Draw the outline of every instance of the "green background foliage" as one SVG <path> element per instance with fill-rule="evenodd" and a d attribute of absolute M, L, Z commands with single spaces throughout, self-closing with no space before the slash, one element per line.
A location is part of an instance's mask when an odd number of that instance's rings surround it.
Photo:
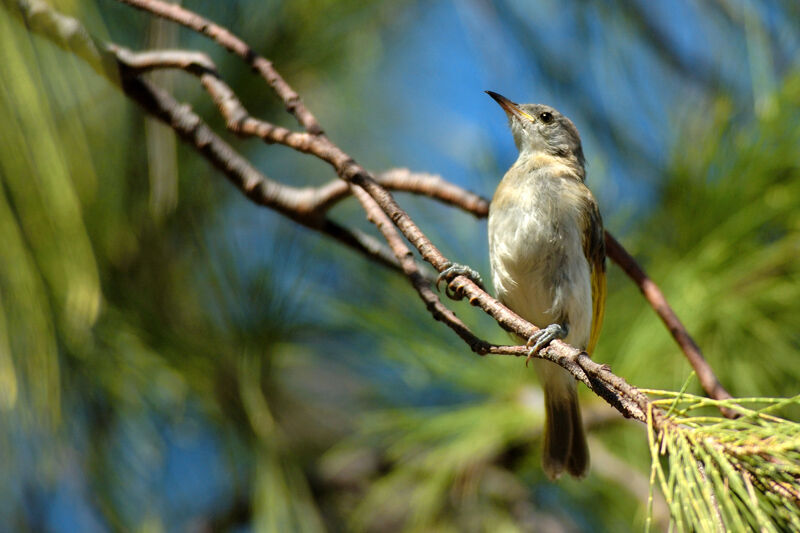
<path fill-rule="evenodd" d="M 650 454 L 645 426 L 624 420 L 597 398 L 582 390 L 593 464 L 588 479 L 548 482 L 538 467 L 543 402 L 533 372 L 511 358 L 479 358 L 425 311 L 407 281 L 247 201 L 200 158 L 74 56 L 35 36 L 0 10 L 0 463 L 0 515 L 12 530 L 183 530 L 346 531 L 641 531 L 647 514 Z M 591 186 L 601 201 L 607 227 L 640 259 L 690 329 L 724 385 L 736 396 L 795 396 L 800 378 L 800 210 L 800 77 L 796 4 L 791 1 L 682 3 L 676 15 L 692 13 L 688 38 L 664 14 L 667 3 L 623 2 L 613 9 L 582 2 L 397 2 L 344 0 L 324 2 L 184 2 L 186 6 L 235 31 L 270 60 L 303 97 L 333 139 L 372 170 L 401 166 L 434 172 L 488 197 L 515 155 L 501 115 L 480 91 L 493 88 L 518 101 L 546 100 L 574 118 L 585 140 Z M 678 391 L 691 370 L 663 326 L 625 276 L 611 265 L 606 322 L 595 357 L 635 385 Z M 208 52 L 252 113 L 291 127 L 279 101 L 243 65 L 202 38 L 112 1 L 52 1 L 53 6 L 78 18 L 94 35 L 132 48 L 181 47 Z M 488 273 L 484 222 L 423 199 L 400 196 L 401 203 L 449 257 Z M 304 155 L 223 134 L 269 175 L 292 185 L 319 184 L 334 178 L 328 167 Z M 161 73 L 154 78 L 221 130 L 222 121 L 193 78 Z M 458 313 L 486 339 L 508 342 L 492 321 L 465 304 L 454 304 Z M 354 201 L 335 208 L 337 218 L 370 230 Z M 658 497 L 653 508 L 654 528 L 665 528 L 668 507 Z M 781 414 L 797 420 L 799 410 L 787 408 Z"/>

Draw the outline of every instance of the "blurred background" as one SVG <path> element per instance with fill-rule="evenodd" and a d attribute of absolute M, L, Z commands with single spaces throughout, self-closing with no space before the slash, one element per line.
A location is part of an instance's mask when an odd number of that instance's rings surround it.
<path fill-rule="evenodd" d="M 533 373 L 518 360 L 480 357 L 429 315 L 405 279 L 248 201 L 204 161 L 76 58 L 31 33 L 0 8 L 0 454 L 0 531 L 641 531 L 647 514 L 649 457 L 644 426 L 626 421 L 582 388 L 593 465 L 587 480 L 548 482 L 539 468 L 542 397 Z M 800 382 L 800 4 L 793 0 L 584 1 L 387 0 L 185 1 L 184 5 L 231 29 L 273 62 L 314 112 L 332 139 L 371 170 L 405 167 L 436 174 L 489 198 L 516 153 L 503 112 L 483 91 L 492 89 L 518 102 L 547 102 L 571 117 L 581 131 L 588 162 L 588 183 L 598 197 L 607 227 L 645 265 L 698 342 L 723 383 L 734 396 L 795 396 Z M 611 264 L 605 325 L 595 357 L 637 386 L 701 392 L 676 344 L 624 274 Z M 199 36 L 109 0 L 50 0 L 57 8 L 79 19 L 94 36 L 135 49 L 184 48 L 206 51 L 254 115 L 295 127 L 268 88 L 235 58 Z M 448 257 L 489 274 L 485 221 L 424 199 L 400 195 L 398 199 Z M 316 185 L 335 177 L 326 165 L 290 150 L 224 134 L 268 176 L 293 185 Z M 223 123 L 194 78 L 161 72 L 153 78 L 221 130 Z M 453 303 L 456 312 L 488 340 L 508 342 L 498 327 L 466 303 Z M 335 208 L 336 219 L 373 231 L 352 199 Z M 666 527 L 665 509 L 657 497 L 653 509 L 656 530 Z"/>

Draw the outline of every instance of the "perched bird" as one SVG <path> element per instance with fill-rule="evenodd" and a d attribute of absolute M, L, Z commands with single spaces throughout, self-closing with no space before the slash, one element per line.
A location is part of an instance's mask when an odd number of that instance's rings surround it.
<path fill-rule="evenodd" d="M 528 340 L 532 356 L 555 339 L 562 339 L 567 343 L 591 353 L 596 345 L 603 317 L 606 290 L 604 234 L 602 221 L 595 198 L 585 184 L 584 156 L 578 131 L 570 120 L 553 108 L 539 104 L 516 104 L 495 92 L 486 91 L 506 112 L 519 156 L 498 185 L 490 206 L 488 225 L 491 271 L 497 298 L 508 307 L 541 329 Z M 585 476 L 589 465 L 589 454 L 581 419 L 575 380 L 567 371 L 552 362 L 536 358 L 534 364 L 543 385 L 546 415 L 542 464 L 545 472 L 551 480 L 559 477 L 565 470 L 575 477 Z"/>

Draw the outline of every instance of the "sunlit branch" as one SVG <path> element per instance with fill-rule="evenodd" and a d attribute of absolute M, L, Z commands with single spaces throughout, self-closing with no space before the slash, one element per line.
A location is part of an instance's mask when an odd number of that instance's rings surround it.
<path fill-rule="evenodd" d="M 280 143 L 301 152 L 311 153 L 332 164 L 341 176 L 342 170 L 336 166 L 335 160 L 326 158 L 331 152 L 324 136 L 294 132 L 251 116 L 232 90 L 217 74 L 216 68 L 207 56 L 191 52 L 168 51 L 133 53 L 120 49 L 123 58 L 128 58 L 128 66 L 146 71 L 155 68 L 178 68 L 197 75 L 225 118 L 229 129 L 241 135 L 258 137 L 269 143 Z M 659 315 L 697 373 L 701 384 L 712 398 L 723 399 L 731 397 L 718 380 L 694 341 L 669 305 L 658 287 L 646 275 L 636 262 L 610 234 L 606 233 L 608 253 L 638 285 L 648 301 Z M 482 217 L 488 214 L 488 201 L 436 177 L 397 170 L 384 173 L 381 183 L 384 187 L 402 190 L 402 185 L 416 193 L 433 197 Z M 201 30 L 231 51 L 250 49 L 225 30 L 191 13 L 171 5 L 161 6 L 162 2 L 149 0 L 120 0 L 154 12 L 182 24 Z M 318 189 L 304 189 L 305 201 L 297 197 L 297 190 L 284 186 L 285 190 L 274 194 L 294 195 L 293 207 L 308 212 L 325 209 L 348 194 L 348 187 L 330 184 Z M 420 244 L 430 251 L 432 256 L 441 255 L 415 225 L 408 228 L 414 235 L 423 237 Z M 263 75 L 274 70 L 270 62 L 262 63 L 257 57 L 247 56 L 255 65 L 260 65 L 259 72 Z M 313 117 L 298 99 L 293 109 L 306 118 Z M 390 216 L 394 213 L 409 219 L 396 204 L 383 211 Z M 424 252 L 418 245 L 419 252 L 438 269 L 442 270 Z M 276 72 L 268 79 L 279 80 L 283 86 L 288 86 Z M 477 344 L 470 342 L 474 350 Z"/>
<path fill-rule="evenodd" d="M 362 204 L 370 221 L 381 231 L 405 273 L 433 316 L 447 324 L 478 353 L 517 353 L 520 349 L 495 346 L 478 339 L 441 301 L 421 275 L 410 251 L 394 229 L 395 226 L 439 272 L 451 264 L 396 202 L 386 188 L 377 182 L 371 174 L 320 132 L 294 132 L 250 116 L 228 86 L 216 74 L 205 70 L 210 65 L 201 60 L 196 66 L 187 59 L 188 71 L 200 75 L 202 84 L 211 95 L 226 120 L 228 128 L 240 134 L 258 137 L 266 142 L 283 144 L 304 153 L 310 153 L 331 164 L 339 176 L 351 184 L 351 191 Z M 628 417 L 643 420 L 647 398 L 620 378 L 612 374 L 607 366 L 595 363 L 583 352 L 562 342 L 555 342 L 539 354 L 562 366 Z M 121 0 L 195 29 L 201 29 L 226 48 L 239 54 L 254 65 L 261 65 L 257 70 L 268 80 L 279 80 L 282 86 L 288 87 L 279 75 L 271 73 L 272 65 L 259 59 L 253 52 L 242 54 L 247 48 L 227 31 L 174 5 L 164 5 L 160 2 Z M 504 327 L 526 338 L 539 329 L 509 310 L 468 278 L 458 275 L 450 286 L 455 294 L 468 297 L 473 304 L 478 305 L 497 320 Z M 317 124 L 298 98 L 294 100 L 290 111 Z M 180 63 L 174 56 L 167 56 L 168 67 Z M 150 56 L 150 63 L 158 56 Z"/>
<path fill-rule="evenodd" d="M 316 119 L 271 64 L 227 30 L 177 5 L 153 0 L 120 0 L 208 35 L 222 46 L 238 55 L 266 80 L 305 131 L 296 132 L 250 116 L 229 86 L 220 78 L 208 56 L 194 52 L 166 51 L 134 53 L 112 45 L 97 45 L 74 20 L 51 12 L 45 16 L 46 5 L 36 0 L 2 1 L 31 27 L 87 60 L 96 70 L 121 87 L 124 92 L 151 114 L 162 120 L 217 168 L 252 201 L 273 209 L 303 225 L 324 233 L 384 264 L 400 270 L 405 274 L 434 318 L 444 322 L 478 353 L 527 355 L 526 347 L 494 345 L 480 339 L 440 300 L 405 242 L 411 243 L 424 259 L 440 271 L 451 264 L 392 197 L 389 188 L 429 196 L 482 217 L 488 213 L 488 201 L 435 177 L 400 169 L 377 175 L 371 174 L 324 135 Z M 332 182 L 319 188 L 294 188 L 268 179 L 218 136 L 186 105 L 180 104 L 164 91 L 141 78 L 143 73 L 158 68 L 175 68 L 197 75 L 225 118 L 227 127 L 240 135 L 257 137 L 268 143 L 282 144 L 304 153 L 309 153 L 330 164 L 343 181 Z M 647 397 L 608 368 L 591 360 L 586 353 L 557 340 L 538 355 L 560 365 L 626 416 L 644 421 L 651 405 Z M 479 306 L 504 328 L 526 338 L 538 329 L 508 309 L 468 278 L 458 275 L 450 283 L 451 292 Z M 371 237 L 348 229 L 327 218 L 326 213 L 332 205 L 348 195 L 354 195 L 386 241 L 388 248 Z"/>

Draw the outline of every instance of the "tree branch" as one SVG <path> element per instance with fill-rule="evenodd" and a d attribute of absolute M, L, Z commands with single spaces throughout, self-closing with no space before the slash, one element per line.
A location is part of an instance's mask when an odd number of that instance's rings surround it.
<path fill-rule="evenodd" d="M 195 52 L 163 51 L 135 54 L 110 44 L 106 49 L 91 39 L 77 22 L 54 12 L 40 0 L 2 0 L 7 7 L 33 29 L 80 56 L 150 113 L 163 121 L 218 169 L 252 201 L 274 209 L 300 224 L 328 235 L 383 264 L 403 271 L 434 318 L 443 321 L 478 353 L 527 355 L 526 347 L 492 345 L 478 338 L 441 301 L 402 238 L 401 233 L 435 269 L 442 272 L 450 263 L 393 198 L 388 188 L 426 195 L 482 217 L 488 213 L 488 201 L 436 177 L 400 169 L 374 176 L 326 137 L 315 118 L 270 63 L 227 30 L 177 5 L 154 0 L 119 0 L 184 25 L 210 37 L 222 46 L 238 55 L 266 80 L 305 131 L 296 132 L 250 116 L 227 85 L 222 81 L 208 57 Z M 342 180 L 316 188 L 294 188 L 269 180 L 219 137 L 186 105 L 181 105 L 168 94 L 140 77 L 143 73 L 156 68 L 177 68 L 198 76 L 226 119 L 228 128 L 242 135 L 256 136 L 269 143 L 278 143 L 315 156 L 330 164 Z M 626 416 L 643 421 L 652 405 L 645 395 L 581 351 L 557 340 L 538 355 L 560 365 Z M 458 275 L 449 285 L 453 292 L 479 306 L 504 328 L 526 338 L 539 329 L 508 309 L 468 278 Z M 349 194 L 354 194 L 389 245 L 388 249 L 368 235 L 350 230 L 327 218 L 326 210 Z M 662 299 L 657 310 L 669 309 L 660 293 L 642 272 L 641 289 L 647 281 L 648 292 L 642 289 L 649 302 L 655 293 Z M 674 316 L 677 323 L 671 331 L 685 332 L 685 339 L 691 339 Z M 698 349 L 692 365 L 705 363 Z M 109 53 L 116 62 L 116 68 L 109 67 Z M 653 414 L 658 424 L 660 411 Z M 721 385 L 712 392 L 720 395 Z"/>
<path fill-rule="evenodd" d="M 312 153 L 324 159 L 315 147 L 314 137 L 294 133 L 261 120 L 251 117 L 229 86 L 222 81 L 216 73 L 216 68 L 207 57 L 194 57 L 191 52 L 186 52 L 184 57 L 177 56 L 175 51 L 164 51 L 160 57 L 151 52 L 146 52 L 147 61 L 137 60 L 148 69 L 153 67 L 154 61 L 161 60 L 163 68 L 180 68 L 200 76 L 203 85 L 212 97 L 227 121 L 228 128 L 239 134 L 255 136 L 269 143 L 277 142 L 302 152 Z M 713 399 L 726 399 L 732 397 L 721 384 L 695 342 L 667 302 L 659 288 L 613 236 L 606 231 L 607 253 L 639 287 L 645 297 L 662 320 L 696 372 L 702 387 Z M 397 190 L 401 184 L 420 194 L 433 197 L 451 205 L 455 205 L 480 217 L 488 216 L 489 202 L 480 197 L 449 183 L 437 176 L 414 174 L 409 171 L 395 170 L 384 174 L 380 186 Z M 321 192 L 309 207 L 313 209 L 324 209 L 345 196 L 347 191 L 345 187 L 331 187 L 316 190 Z M 155 3 L 147 0 L 120 0 L 129 3 Z M 736 413 L 727 409 L 722 409 L 724 416 L 733 417 Z M 412 228 L 415 235 L 422 233 L 416 228 Z"/>

